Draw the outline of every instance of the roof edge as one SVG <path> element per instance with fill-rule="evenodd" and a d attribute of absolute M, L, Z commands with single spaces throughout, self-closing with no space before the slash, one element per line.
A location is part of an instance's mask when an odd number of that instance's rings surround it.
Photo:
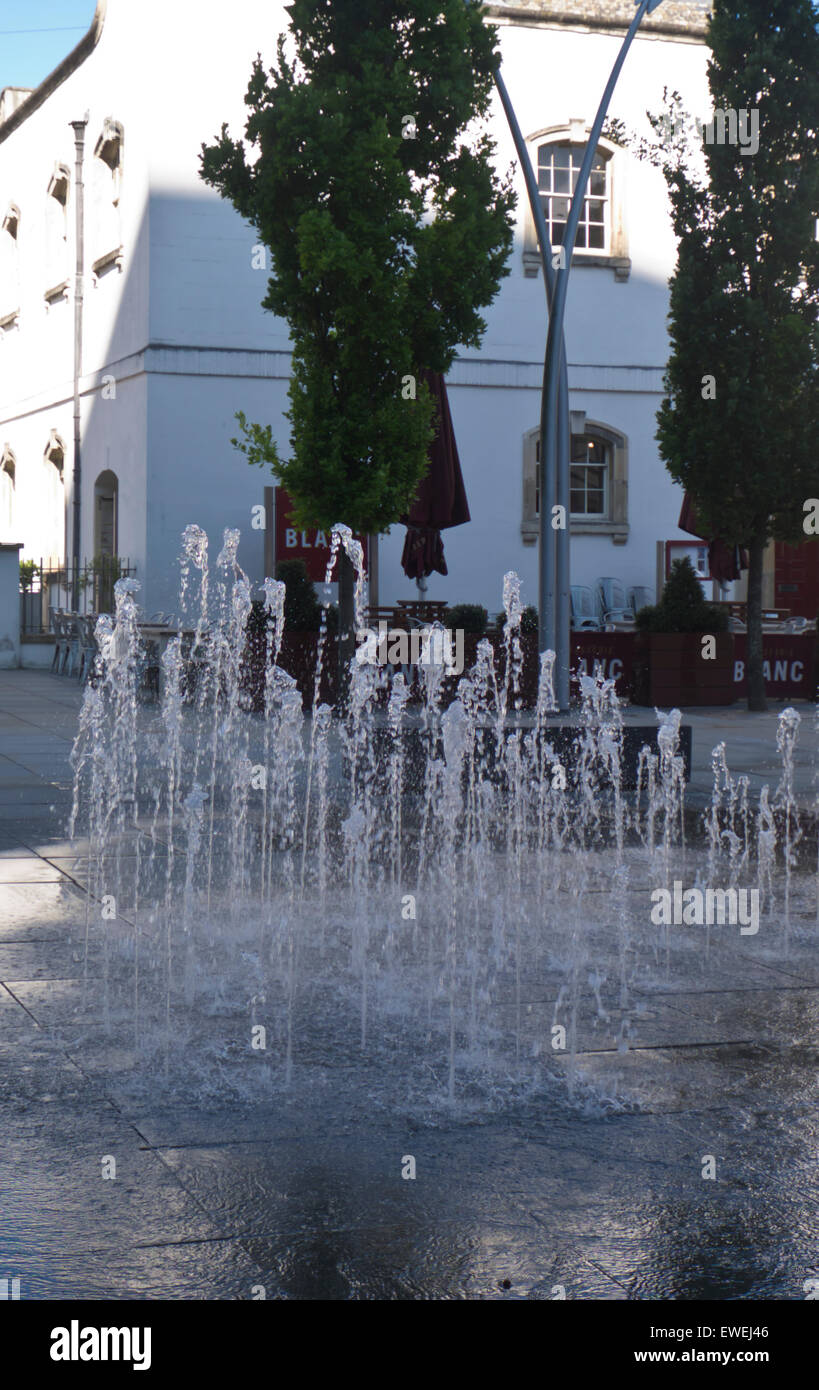
<path fill-rule="evenodd" d="M 622 4 L 614 0 L 493 0 L 485 0 L 484 11 L 492 21 L 505 20 L 510 23 L 540 27 L 564 27 L 618 33 L 626 33 L 632 16 L 631 7 L 623 0 Z M 672 37 L 705 42 L 709 9 L 696 7 L 683 0 L 672 0 L 655 14 L 646 17 L 637 37 Z"/>
<path fill-rule="evenodd" d="M 96 9 L 89 29 L 77 45 L 10 115 L 0 126 L 0 144 L 37 109 L 44 103 L 47 99 L 85 60 L 96 47 L 101 36 L 105 21 L 108 0 L 97 0 Z"/>

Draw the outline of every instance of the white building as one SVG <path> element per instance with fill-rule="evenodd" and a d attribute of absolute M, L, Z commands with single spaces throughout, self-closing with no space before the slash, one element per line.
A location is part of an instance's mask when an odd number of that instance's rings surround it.
<path fill-rule="evenodd" d="M 237 410 L 272 424 L 280 446 L 287 448 L 288 333 L 286 325 L 260 309 L 266 275 L 253 267 L 255 234 L 199 177 L 199 151 L 226 120 L 235 136 L 244 128 L 243 98 L 256 52 L 273 56 L 277 31 L 288 22 L 284 6 L 267 0 L 199 1 L 194 14 L 186 0 L 99 0 L 91 30 L 57 70 L 30 95 L 8 88 L 0 100 L 0 541 L 23 541 L 23 558 L 62 557 L 71 552 L 75 261 L 75 134 L 70 123 L 85 119 L 85 281 L 81 375 L 81 555 L 116 552 L 136 565 L 147 609 L 174 608 L 180 532 L 192 520 L 205 527 L 215 545 L 228 525 L 244 531 L 241 559 L 255 580 L 263 578 L 263 537 L 250 523 L 265 481 L 230 445 Z M 667 282 L 676 258 L 662 175 L 610 141 L 602 141 L 570 283 L 566 328 L 571 410 L 586 412 L 586 437 L 576 439 L 572 529 L 572 582 L 588 584 L 603 574 L 655 589 L 657 540 L 688 540 L 676 525 L 682 498 L 660 461 L 654 439 L 666 352 Z M 513 568 L 522 576 L 526 601 L 537 596 L 535 456 L 546 323 L 545 297 L 522 178 L 518 170 L 518 226 L 510 273 L 487 315 L 488 329 L 480 352 L 463 350 L 449 374 L 450 401 L 472 516 L 472 523 L 444 534 L 450 575 L 429 580 L 429 597 L 500 607 L 502 575 Z M 553 177 L 554 199 L 545 194 L 547 216 L 558 222 L 564 169 L 578 157 L 633 8 L 632 0 L 501 0 L 487 9 L 500 28 L 504 78 L 543 180 Z M 610 113 L 635 132 L 650 133 L 645 111 L 661 109 L 663 87 L 679 90 L 692 113 L 708 113 L 703 5 L 666 0 L 634 41 Z M 399 569 L 405 529 L 398 525 L 380 543 L 379 602 L 389 603 L 417 592 Z M 512 139 L 497 99 L 492 120 L 502 168 L 514 161 Z"/>

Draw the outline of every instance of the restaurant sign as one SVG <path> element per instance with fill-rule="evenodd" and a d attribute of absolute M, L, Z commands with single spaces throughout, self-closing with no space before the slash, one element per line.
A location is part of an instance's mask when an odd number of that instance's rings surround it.
<path fill-rule="evenodd" d="M 304 560 L 309 578 L 315 583 L 324 583 L 326 568 L 330 555 L 331 533 L 320 528 L 298 529 L 292 523 L 289 514 L 293 505 L 292 500 L 286 490 L 280 486 L 275 488 L 275 510 L 276 562 L 294 559 Z M 355 536 L 363 543 L 365 568 L 368 564 L 367 537 Z M 332 578 L 337 579 L 337 570 Z"/>

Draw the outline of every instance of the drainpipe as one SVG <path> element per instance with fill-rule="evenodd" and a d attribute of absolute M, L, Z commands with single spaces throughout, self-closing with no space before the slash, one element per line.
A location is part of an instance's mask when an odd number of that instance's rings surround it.
<path fill-rule="evenodd" d="M 84 293 L 84 195 L 83 174 L 85 130 L 90 116 L 87 111 L 83 120 L 70 122 L 75 134 L 75 224 L 76 256 L 74 302 L 74 336 L 73 391 L 74 423 L 72 487 L 72 607 L 76 613 L 79 608 L 79 579 L 81 552 L 81 490 L 82 480 L 81 457 L 81 416 L 80 383 L 82 364 L 83 305 Z"/>

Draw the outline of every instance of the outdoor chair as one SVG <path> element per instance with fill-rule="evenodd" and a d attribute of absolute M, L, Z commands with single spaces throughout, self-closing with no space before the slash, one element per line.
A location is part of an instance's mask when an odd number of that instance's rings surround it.
<path fill-rule="evenodd" d="M 68 639 L 64 627 L 64 616 L 62 612 L 50 607 L 49 612 L 50 629 L 55 637 L 54 651 L 51 666 L 51 671 L 60 674 L 67 658 L 68 652 Z"/>
<path fill-rule="evenodd" d="M 639 612 L 641 608 L 652 605 L 654 601 L 653 591 L 645 586 L 636 586 L 629 588 L 627 595 L 628 606 L 635 615 Z"/>
<path fill-rule="evenodd" d="M 62 673 L 72 676 L 79 671 L 81 662 L 80 654 L 82 637 L 80 626 L 80 617 L 76 614 L 66 614 L 63 619 L 65 636 L 67 644 L 67 651 L 63 662 Z"/>
<path fill-rule="evenodd" d="M 80 683 L 85 683 L 93 671 L 97 654 L 99 650 L 95 635 L 96 615 L 88 615 L 78 619 L 80 634 L 80 656 L 78 676 Z"/>
<path fill-rule="evenodd" d="M 632 627 L 636 616 L 627 601 L 625 586 L 619 580 L 608 577 L 597 579 L 596 586 L 599 604 L 605 624 L 615 623 L 621 626 Z"/>
<path fill-rule="evenodd" d="M 571 610 L 571 628 L 576 631 L 600 631 L 601 625 L 591 588 L 584 586 L 573 585 L 570 590 Z"/>

